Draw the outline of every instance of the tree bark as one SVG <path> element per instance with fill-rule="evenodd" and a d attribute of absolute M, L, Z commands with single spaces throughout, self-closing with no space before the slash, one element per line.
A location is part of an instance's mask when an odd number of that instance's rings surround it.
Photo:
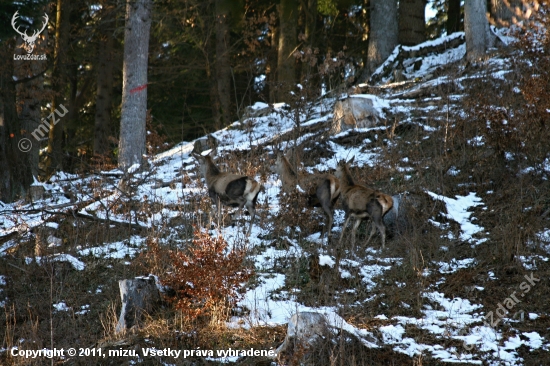
<path fill-rule="evenodd" d="M 277 75 L 278 59 L 277 61 L 278 54 L 279 32 L 279 26 L 276 24 L 270 24 L 270 30 L 269 34 L 270 40 L 270 48 L 267 54 L 266 79 L 266 83 L 268 90 L 268 99 L 271 104 L 277 102 Z"/>
<path fill-rule="evenodd" d="M 108 139 L 111 129 L 112 92 L 113 80 L 114 42 L 113 31 L 110 26 L 113 20 L 112 9 L 103 4 L 102 15 L 102 27 L 98 44 L 98 57 L 96 101 L 96 105 L 94 129 L 94 140 L 93 151 L 94 155 L 99 157 L 106 156 L 109 151 L 109 144 Z"/>
<path fill-rule="evenodd" d="M 20 138 L 28 142 L 30 149 L 22 145 L 18 145 L 20 152 L 24 147 L 23 152 L 22 161 L 26 171 L 30 171 L 30 175 L 23 176 L 23 181 L 25 188 L 33 182 L 33 176 L 37 178 L 40 176 L 39 163 L 39 152 L 42 141 L 48 133 L 46 126 L 53 126 L 51 118 L 46 118 L 41 120 L 41 107 L 44 96 L 43 85 L 43 76 L 36 77 L 47 67 L 47 60 L 37 61 L 30 61 L 16 60 L 14 63 L 14 72 L 15 78 L 19 81 L 15 87 L 17 104 L 17 112 L 20 128 L 23 132 Z M 35 54 L 44 54 L 46 49 L 47 32 L 45 30 L 37 44 L 34 51 Z M 23 43 L 18 39 L 15 54 L 22 54 L 22 48 L 18 47 Z M 39 133 L 34 133 L 41 123 L 43 126 Z"/>
<path fill-rule="evenodd" d="M 361 78 L 366 81 L 379 65 L 380 66 L 391 53 L 398 43 L 397 1 L 398 0 L 371 0 L 370 17 L 370 30 L 367 59 L 366 75 Z"/>
<path fill-rule="evenodd" d="M 317 27 L 316 28 L 317 23 L 318 9 L 318 0 L 306 0 L 305 2 L 307 5 L 304 10 L 305 16 L 305 36 L 307 43 L 310 47 L 315 47 L 315 35 Z"/>
<path fill-rule="evenodd" d="M 123 71 L 123 86 L 118 165 L 124 170 L 135 164 L 141 164 L 143 155 L 145 151 L 145 134 L 147 102 L 147 78 L 148 52 L 152 6 L 152 0 L 138 0 L 132 1 L 128 0 L 126 6 L 126 17 Z"/>
<path fill-rule="evenodd" d="M 0 59 L 9 61 L 0 66 L 0 201 L 7 202 L 12 202 L 19 196 L 23 196 L 26 190 L 32 182 L 30 161 L 36 160 L 35 170 L 38 170 L 38 143 L 32 139 L 34 150 L 27 152 L 23 152 L 17 147 L 23 137 L 30 137 L 30 131 L 25 131 L 22 127 L 18 118 L 16 107 L 16 90 L 13 77 L 18 75 L 14 72 L 14 65 L 22 61 L 8 62 L 13 59 L 15 51 L 15 38 L 3 41 L 0 50 Z M 25 103 L 21 94 L 19 101 Z M 27 62 L 39 62 L 37 61 L 24 61 Z M 20 48 L 18 54 L 22 53 Z M 44 63 L 40 62 L 44 68 Z M 21 46 L 22 42 L 18 44 Z"/>
<path fill-rule="evenodd" d="M 487 4 L 485 0 L 465 0 L 464 11 L 464 23 L 467 59 L 472 63 L 484 58 L 487 50 L 492 45 L 493 38 L 490 32 L 488 19 L 486 15 L 487 11 Z"/>
<path fill-rule="evenodd" d="M 160 295 L 153 277 L 147 278 L 140 278 L 121 280 L 119 282 L 120 293 L 122 304 L 121 312 L 115 330 L 116 333 L 123 332 L 139 324 L 141 318 L 144 314 L 151 313 L 157 307 L 160 300 Z"/>
<path fill-rule="evenodd" d="M 288 101 L 289 97 L 289 91 L 293 88 L 296 81 L 296 69 L 295 65 L 296 61 L 293 53 L 297 45 L 297 29 L 299 5 L 299 1 L 293 0 L 281 0 L 280 4 L 279 15 L 280 26 L 279 33 L 278 60 L 278 82 L 279 86 L 278 99 L 281 101 Z"/>
<path fill-rule="evenodd" d="M 426 36 L 425 32 L 426 26 L 425 16 L 426 0 L 400 0 L 399 5 L 399 43 L 403 45 L 410 46 L 420 44 L 426 40 Z"/>
<path fill-rule="evenodd" d="M 221 127 L 227 126 L 231 121 L 231 70 L 229 54 L 229 28 L 228 24 L 229 20 L 229 4 L 226 2 L 232 0 L 215 0 L 216 24 L 216 63 L 215 63 L 217 83 L 217 90 L 219 99 L 221 120 Z"/>
<path fill-rule="evenodd" d="M 448 35 L 452 34 L 452 33 L 460 31 L 461 17 L 461 0 L 448 0 L 447 16 L 446 29 Z"/>
<path fill-rule="evenodd" d="M 318 11 L 318 0 L 304 0 L 303 10 L 305 21 L 305 43 L 310 50 L 310 57 L 317 57 L 314 52 L 317 47 L 316 39 Z M 321 94 L 321 81 L 317 63 L 313 64 L 307 58 L 300 63 L 301 71 L 300 83 L 304 86 L 307 97 L 311 100 L 315 99 Z"/>
<path fill-rule="evenodd" d="M 66 65 L 70 26 L 70 1 L 64 0 L 57 0 L 56 13 L 55 43 L 53 67 L 51 77 L 51 82 L 53 94 L 53 98 L 51 108 L 51 114 L 55 113 L 63 100 L 63 87 L 66 79 L 64 69 Z M 46 174 L 50 175 L 53 171 L 62 166 L 64 120 L 59 117 L 57 123 L 50 126 L 49 131 L 49 137 L 47 151 L 47 156 L 45 160 L 45 166 Z"/>

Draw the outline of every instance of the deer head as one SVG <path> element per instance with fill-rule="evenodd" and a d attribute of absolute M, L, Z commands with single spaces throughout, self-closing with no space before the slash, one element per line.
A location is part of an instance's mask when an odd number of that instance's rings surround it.
<path fill-rule="evenodd" d="M 16 27 L 16 19 L 19 18 L 17 10 L 12 18 L 11 24 L 15 31 L 21 35 L 23 40 L 26 44 L 24 47 L 26 51 L 30 54 L 34 49 L 35 44 L 36 40 L 40 34 L 46 27 L 49 19 L 46 13 L 44 16 L 44 23 L 42 29 L 39 31 L 34 31 L 32 36 L 29 36 L 24 32 L 19 31 L 18 27 Z"/>

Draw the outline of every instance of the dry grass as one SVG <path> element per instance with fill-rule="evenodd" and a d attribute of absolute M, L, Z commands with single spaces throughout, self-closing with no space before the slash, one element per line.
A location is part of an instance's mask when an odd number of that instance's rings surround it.
<path fill-rule="evenodd" d="M 406 225 L 391 233 L 382 257 L 403 259 L 385 264 L 392 267 L 376 279 L 377 287 L 367 292 L 357 268 L 346 265 L 346 258 L 367 264 L 366 259 L 351 253 L 348 246 L 338 247 L 336 234 L 324 245 L 304 241 L 309 234 L 320 231 L 325 219 L 319 210 L 305 210 L 305 198 L 299 195 L 280 197 L 281 215 L 272 218 L 267 210 L 269 203 L 260 197 L 257 224 L 271 232 L 264 238 L 267 245 L 282 249 L 290 247 L 289 240 L 296 241 L 305 253 L 298 258 L 286 257 L 273 262 L 273 270 L 287 275 L 285 287 L 273 295 L 283 298 L 291 293 L 303 304 L 311 306 L 339 306 L 339 314 L 352 324 L 367 330 L 373 330 L 392 321 L 375 319 L 375 315 L 421 317 L 426 301 L 422 294 L 433 285 L 448 298 L 462 297 L 491 311 L 520 285 L 530 273 L 521 262 L 521 256 L 540 254 L 546 256 L 535 234 L 548 227 L 550 203 L 550 180 L 540 167 L 541 157 L 548 156 L 548 117 L 534 112 L 547 110 L 549 98 L 541 98 L 543 106 L 514 118 L 499 111 L 492 114 L 490 106 L 506 105 L 516 113 L 535 97 L 543 97 L 547 91 L 535 90 L 518 95 L 507 80 L 488 83 L 488 79 L 462 82 L 468 89 L 462 92 L 454 82 L 435 88 L 416 102 L 417 111 L 410 116 L 400 115 L 390 116 L 386 133 L 353 134 L 335 142 L 351 146 L 369 138 L 372 142 L 362 148 L 379 150 L 382 158 L 377 166 L 351 170 L 358 181 L 389 194 L 408 192 L 402 208 L 407 218 Z M 23 238 L 0 261 L 0 272 L 9 279 L 1 294 L 8 299 L 0 325 L 4 348 L 34 349 L 102 346 L 107 349 L 150 347 L 180 349 L 271 349 L 280 345 L 286 333 L 285 326 L 230 329 L 224 323 L 233 314 L 225 311 L 216 316 L 191 318 L 167 305 L 147 317 L 141 329 L 123 336 L 114 333 L 120 306 L 118 280 L 148 273 L 162 273 L 168 271 L 167 258 L 144 259 L 147 252 L 127 265 L 123 259 L 89 259 L 85 271 L 77 271 L 65 262 L 25 263 L 26 258 L 51 255 L 53 250 L 39 243 L 49 234 L 41 227 L 31 236 Z M 74 254 L 78 247 L 87 248 L 139 234 L 152 240 L 167 239 L 171 248 L 185 249 L 191 242 L 193 225 L 207 226 L 211 203 L 205 195 L 196 195 L 181 203 L 179 216 L 165 220 L 163 224 L 144 232 L 121 226 L 109 227 L 103 223 L 69 216 L 58 219 L 64 245 L 56 250 Z M 340 334 L 311 353 L 300 349 L 288 360 L 289 364 L 342 365 L 438 365 L 443 363 L 426 355 L 410 357 L 394 351 L 390 345 L 370 350 L 349 335 Z M 486 231 L 487 242 L 477 246 L 447 237 L 448 231 L 458 234 L 459 226 L 444 216 L 445 206 L 426 195 L 426 190 L 450 197 L 474 192 L 483 200 L 483 206 L 473 209 L 472 215 Z M 261 148 L 248 152 L 233 152 L 215 160 L 222 169 L 257 177 L 259 181 L 266 182 L 272 162 Z M 523 297 L 516 309 L 539 314 L 544 313 L 550 300 L 546 285 L 542 280 Z M 331 155 L 323 141 L 309 141 L 294 149 L 297 160 L 309 166 Z M 163 208 L 158 202 L 136 202 L 125 196 L 113 209 L 147 217 Z M 549 339 L 550 316 L 542 316 L 512 324 L 520 332 L 534 331 Z M 406 335 L 421 343 L 460 347 L 456 340 L 439 338 L 419 328 L 407 326 Z M 442 275 L 435 264 L 453 259 L 476 258 L 477 265 Z M 548 352 L 520 347 L 518 352 L 527 364 L 550 364 Z M 342 266 L 352 274 L 344 279 L 335 269 L 319 265 L 319 252 L 341 257 Z M 212 364 L 202 357 L 189 359 L 145 359 L 143 364 Z M 50 362 L 25 360 L 1 352 L 0 363 L 7 365 L 44 364 Z M 465 111 L 461 118 L 450 103 L 450 95 L 460 92 L 469 95 L 459 109 Z M 73 359 L 66 364 L 120 364 L 120 360 Z M 550 264 L 539 259 L 534 276 L 546 279 L 550 276 Z M 487 121 L 501 124 L 504 117 L 518 133 L 507 133 L 507 128 L 487 130 Z M 243 358 L 236 362 L 241 365 L 269 365 L 269 359 Z M 52 305 L 64 301 L 71 311 L 53 311 Z M 443 231 L 429 223 L 430 218 L 450 226 Z M 365 224 L 359 229 L 359 241 L 364 240 L 367 228 Z M 377 234 L 369 246 L 378 249 L 381 242 Z M 181 175 L 181 183 L 187 184 L 196 177 Z M 497 329 L 508 335 L 509 327 L 501 322 Z M 83 305 L 90 305 L 88 314 L 77 315 Z M 250 255 L 260 254 L 265 248 L 251 248 Z M 481 136 L 485 144 L 470 143 Z M 428 133 L 421 125 L 438 128 Z M 423 109 L 428 104 L 437 107 L 427 112 Z M 523 80 L 523 85 L 532 86 L 532 80 Z M 458 71 L 446 71 L 451 79 Z M 402 172 L 402 167 L 411 167 L 412 171 Z M 447 174 L 452 166 L 457 174 Z M 489 272 L 498 280 L 490 279 Z"/>

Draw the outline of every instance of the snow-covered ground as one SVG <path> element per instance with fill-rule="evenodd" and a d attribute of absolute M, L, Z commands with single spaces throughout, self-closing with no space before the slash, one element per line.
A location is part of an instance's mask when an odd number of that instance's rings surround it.
<path fill-rule="evenodd" d="M 359 338 L 366 347 L 391 346 L 394 350 L 412 357 L 422 354 L 429 354 L 440 362 L 500 365 L 518 365 L 523 363 L 516 350 L 521 346 L 549 351 L 550 341 L 537 332 L 514 332 L 514 311 L 498 319 L 512 326 L 506 334 L 489 322 L 488 313 L 497 309 L 488 309 L 460 297 L 448 298 L 434 284 L 423 292 L 424 306 L 420 317 L 392 316 L 377 313 L 376 318 L 385 321 L 377 329 L 382 336 L 380 345 L 371 342 L 373 330 L 353 326 L 341 318 L 339 306 L 314 308 L 303 305 L 292 292 L 284 291 L 286 276 L 274 269 L 278 258 L 290 259 L 303 257 L 304 251 L 299 242 L 290 236 L 284 238 L 289 245 L 284 249 L 276 249 L 267 239 L 271 227 L 261 227 L 256 218 L 250 238 L 244 236 L 241 225 L 210 230 L 212 235 L 222 234 L 231 247 L 244 245 L 256 254 L 251 257 L 258 275 L 257 286 L 248 290 L 238 306 L 247 310 L 246 315 L 232 318 L 228 327 L 248 327 L 286 324 L 292 315 L 302 310 L 324 313 L 332 326 L 344 329 Z M 79 214 L 114 222 L 131 223 L 145 228 L 160 227 L 171 219 L 183 215 L 195 215 L 177 209 L 191 198 L 208 194 L 196 174 L 196 163 L 191 154 L 195 141 L 181 144 L 152 158 L 149 171 L 135 173 L 133 179 L 141 182 L 133 197 L 136 202 L 158 203 L 160 207 L 148 216 L 136 216 L 131 212 L 120 214 L 114 209 L 122 198 L 117 186 L 116 171 L 86 178 L 60 173 L 43 185 L 49 194 L 47 199 L 31 203 L 0 204 L 0 238 L 16 232 L 24 237 L 29 235 L 30 229 L 43 225 L 56 230 L 54 223 L 48 222 L 60 210 L 74 202 L 91 202 L 79 208 Z M 295 126 L 294 116 L 281 104 L 270 107 L 260 102 L 250 108 L 258 114 L 212 134 L 219 141 L 218 157 L 235 150 L 246 151 L 258 146 L 270 153 L 275 148 L 269 143 L 292 131 Z M 430 222 L 441 230 L 447 239 L 456 239 L 474 246 L 485 245 L 488 230 L 476 223 L 470 208 L 484 206 L 483 200 L 473 192 L 463 196 L 446 197 L 426 190 L 432 200 L 444 202 L 446 209 L 442 216 L 459 224 L 459 232 L 453 232 L 447 222 L 438 222 L 434 217 Z M 70 253 L 59 252 L 52 255 L 52 260 L 69 262 L 76 270 L 85 270 L 88 263 L 100 258 L 131 260 L 145 247 L 145 237 L 133 236 L 127 240 L 73 248 Z M 342 278 L 351 277 L 350 268 L 361 277 L 361 284 L 367 292 L 374 290 L 385 272 L 405 258 L 385 258 L 379 249 L 368 249 L 362 261 L 342 260 L 336 269 Z M 329 149 L 331 158 L 324 158 L 316 165 L 305 169 L 322 171 L 333 170 L 339 160 L 353 157 L 357 166 L 376 166 L 381 158 L 382 150 L 368 149 L 362 144 L 353 147 L 337 144 L 336 139 L 345 136 L 345 132 L 326 141 L 325 148 Z M 410 115 L 415 107 L 402 97 L 402 91 L 395 96 L 387 86 L 380 96 L 361 95 L 378 101 L 374 104 L 381 116 L 387 113 Z M 428 78 L 434 67 L 462 58 L 465 51 L 462 45 L 441 54 L 429 56 L 419 70 L 405 70 L 410 78 Z M 441 284 L 447 275 L 476 264 L 474 257 L 427 263 L 425 275 L 439 275 Z M 269 175 L 264 183 L 265 190 L 259 201 L 267 202 L 268 218 L 279 213 L 279 192 L 281 183 L 275 175 Z M 325 100 L 313 107 L 309 119 L 300 121 L 302 126 L 328 125 L 332 118 L 330 111 L 335 100 Z M 330 254 L 319 233 L 310 233 L 306 240 L 319 245 L 319 264 L 334 268 L 336 261 Z M 433 344 L 419 342 L 407 335 L 406 328 L 410 324 L 432 335 L 440 342 Z M 74 189 L 74 197 L 65 196 L 63 187 L 89 187 L 93 185 L 96 191 L 111 192 L 99 200 L 93 200 L 93 192 Z M 405 156 L 397 170 L 406 181 L 415 170 Z M 411 118 L 407 122 L 416 123 L 428 136 L 439 127 Z M 0 246 L 0 256 L 5 256 L 19 239 L 12 238 Z M 354 132 L 371 133 L 382 139 L 386 128 L 378 126 Z M 178 227 L 167 227 L 166 241 L 177 242 Z M 536 268 L 535 261 L 546 262 L 548 257 L 525 258 L 525 268 Z M 427 88 L 444 81 L 445 77 L 440 77 L 411 88 Z M 339 210 L 335 216 L 335 231 L 341 230 L 344 215 Z M 462 342 L 462 347 L 444 347 L 445 339 Z M 299 137 L 298 143 L 317 138 L 315 132 Z M 252 164 L 271 164 L 266 154 Z M 67 311 L 67 304 L 60 302 L 54 305 L 56 311 Z M 541 239 L 547 238 L 550 247 L 550 235 L 547 231 L 539 234 Z M 291 147 L 294 141 L 283 141 L 282 148 Z M 82 305 L 80 312 L 89 311 L 89 305 Z M 0 290 L 5 281 L 5 276 L 0 276 Z M 531 313 L 530 318 L 546 315 Z M 452 99 L 458 102 L 462 96 L 456 95 Z M 28 263 L 41 258 L 27 258 Z M 452 168 L 447 174 L 457 174 Z M 473 290 L 483 292 L 483 286 Z"/>

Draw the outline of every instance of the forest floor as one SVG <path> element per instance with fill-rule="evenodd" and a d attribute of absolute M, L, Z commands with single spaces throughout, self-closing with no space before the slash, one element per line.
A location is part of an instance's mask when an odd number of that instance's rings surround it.
<path fill-rule="evenodd" d="M 0 363 L 7 365 L 53 364 L 198 365 L 216 364 L 269 365 L 276 360 L 229 351 L 274 350 L 284 341 L 288 319 L 297 312 L 318 312 L 324 314 L 335 332 L 331 338 L 314 351 L 299 349 L 279 362 L 288 364 L 403 365 L 537 365 L 550 364 L 550 328 L 548 280 L 550 276 L 550 148 L 534 134 L 524 138 L 511 110 L 525 107 L 514 105 L 524 89 L 513 63 L 516 51 L 502 47 L 478 65 L 464 63 L 464 43 L 419 59 L 401 59 L 405 81 L 393 82 L 386 74 L 377 85 L 358 85 L 348 94 L 371 101 L 379 119 L 377 125 L 330 134 L 334 102 L 347 95 L 326 96 L 312 103 L 297 97 L 291 105 L 255 103 L 243 119 L 201 141 L 216 141 L 218 167 L 256 177 L 263 185 L 250 238 L 243 235 L 251 216 L 244 215 L 240 225 L 231 226 L 226 208 L 223 224 L 207 226 L 211 203 L 191 152 L 198 143 L 184 142 L 150 159 L 146 169 L 136 170 L 121 184 L 122 171 L 108 170 L 82 175 L 58 173 L 42 185 L 47 196 L 34 202 L 0 203 L 0 303 L 2 307 Z M 168 301 L 129 332 L 115 333 L 121 305 L 118 281 L 151 274 L 163 282 L 173 270 L 170 253 L 183 252 L 200 244 L 197 232 L 223 237 L 226 252 L 245 251 L 244 269 L 253 270 L 235 307 L 211 310 L 207 315 L 191 318 Z M 329 239 L 321 237 L 324 220 L 321 210 L 306 208 L 300 195 L 288 197 L 281 193 L 281 183 L 271 170 L 276 152 L 284 150 L 301 172 L 333 172 L 338 161 L 355 157 L 351 171 L 356 180 L 394 196 L 400 207 L 396 223 L 388 225 L 388 239 L 384 251 L 378 234 L 368 245 L 361 244 L 368 232 L 365 224 L 359 228 L 359 242 L 354 251 L 349 242 L 349 227 L 342 245 L 337 244 L 345 217 L 341 205 L 336 205 L 335 224 Z M 49 358 L 23 351 L 63 349 L 66 353 Z M 201 268 L 188 282 L 200 284 Z M 150 355 L 152 350 L 171 350 L 169 354 Z M 77 350 L 77 356 L 67 354 L 69 347 Z"/>

